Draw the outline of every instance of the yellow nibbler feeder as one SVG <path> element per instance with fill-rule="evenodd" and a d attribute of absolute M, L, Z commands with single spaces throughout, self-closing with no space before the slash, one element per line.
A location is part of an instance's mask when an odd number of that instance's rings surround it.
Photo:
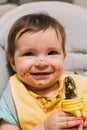
<path fill-rule="evenodd" d="M 77 96 L 76 87 L 74 80 L 71 78 L 73 77 L 67 76 L 64 81 L 65 93 L 65 99 L 62 100 L 62 110 L 65 112 L 69 112 L 78 117 L 83 117 L 83 120 L 87 120 L 87 113 L 85 109 L 86 104 L 85 103 L 84 99 L 81 97 L 79 97 Z"/>

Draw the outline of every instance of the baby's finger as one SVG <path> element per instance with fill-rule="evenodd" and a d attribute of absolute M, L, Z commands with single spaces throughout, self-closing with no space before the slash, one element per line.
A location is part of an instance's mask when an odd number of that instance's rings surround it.
<path fill-rule="evenodd" d="M 60 128 L 69 128 L 73 127 L 78 126 L 81 124 L 81 120 L 74 120 L 76 121 L 72 121 L 60 122 L 58 124 Z"/>
<path fill-rule="evenodd" d="M 78 127 L 78 130 L 83 130 L 83 119 L 81 123 Z"/>
<path fill-rule="evenodd" d="M 61 122 L 72 121 L 76 121 L 74 120 L 78 121 L 76 120 L 82 120 L 82 118 L 80 117 L 68 116 L 64 116 L 66 115 L 60 116 L 56 115 L 57 121 Z"/>
<path fill-rule="evenodd" d="M 84 128 L 87 129 L 87 120 L 85 121 L 84 122 Z"/>
<path fill-rule="evenodd" d="M 62 111 L 59 111 L 55 113 L 59 116 L 74 116 L 70 113 L 66 113 Z"/>
<path fill-rule="evenodd" d="M 74 128 L 66 129 L 63 130 L 78 130 L 76 126 L 76 129 L 75 127 Z"/>

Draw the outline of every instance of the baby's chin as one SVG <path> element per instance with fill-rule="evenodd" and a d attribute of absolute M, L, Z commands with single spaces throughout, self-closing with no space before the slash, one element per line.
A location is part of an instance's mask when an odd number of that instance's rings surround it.
<path fill-rule="evenodd" d="M 43 81 L 40 82 L 40 80 L 36 85 L 35 83 L 31 86 L 33 87 L 31 88 L 39 91 L 40 90 L 41 91 L 49 89 L 51 87 L 50 84 Z"/>
<path fill-rule="evenodd" d="M 34 82 L 36 81 L 30 82 L 23 81 L 26 86 L 33 89 L 44 89 L 48 87 L 49 86 L 46 82 L 41 80 L 42 81 Z"/>

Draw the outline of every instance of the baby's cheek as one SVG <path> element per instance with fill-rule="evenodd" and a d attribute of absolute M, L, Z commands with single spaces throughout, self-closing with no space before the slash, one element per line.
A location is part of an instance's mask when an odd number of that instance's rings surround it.
<path fill-rule="evenodd" d="M 20 76 L 24 77 L 24 76 L 29 74 L 29 69 L 25 66 L 23 65 L 22 64 L 18 70 L 18 74 L 19 72 Z"/>
<path fill-rule="evenodd" d="M 63 64 L 57 64 L 56 63 L 55 68 L 58 72 L 60 69 L 60 71 L 64 69 L 64 68 Z"/>
<path fill-rule="evenodd" d="M 30 77 L 29 73 L 23 72 L 22 72 L 18 74 L 21 80 L 25 82 L 26 84 L 26 81 L 30 79 Z"/>
<path fill-rule="evenodd" d="M 59 59 L 56 59 L 51 62 L 56 69 L 59 70 L 57 69 L 62 69 L 64 65 L 64 64 L 63 60 Z"/>

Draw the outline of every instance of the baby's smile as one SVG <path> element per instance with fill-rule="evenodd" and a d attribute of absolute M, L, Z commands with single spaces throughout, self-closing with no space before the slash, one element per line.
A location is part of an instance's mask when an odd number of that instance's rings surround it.
<path fill-rule="evenodd" d="M 51 75 L 53 73 L 51 72 L 34 72 L 36 73 L 32 73 L 30 74 L 36 78 L 40 78 L 38 79 L 42 78 L 41 79 L 43 78 L 44 79 Z"/>

